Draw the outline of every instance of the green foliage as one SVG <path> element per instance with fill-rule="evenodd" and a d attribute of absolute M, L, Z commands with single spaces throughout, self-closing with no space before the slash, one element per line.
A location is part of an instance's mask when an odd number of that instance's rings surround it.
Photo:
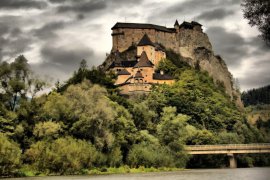
<path fill-rule="evenodd" d="M 15 110 L 18 106 L 20 99 L 26 99 L 27 93 L 32 94 L 32 98 L 38 91 L 42 90 L 45 85 L 46 84 L 42 81 L 33 76 L 32 72 L 30 71 L 30 67 L 28 63 L 27 64 L 27 59 L 22 55 L 21 55 L 16 58 L 14 62 L 10 63 L 4 62 L 0 63 L 0 82 L 1 80 L 0 89 L 0 98 L 5 105 L 7 106 L 8 110 L 15 111 Z"/>
<path fill-rule="evenodd" d="M 169 105 L 177 107 L 177 112 L 191 116 L 191 118 L 188 122 L 196 127 L 200 129 L 207 129 L 213 131 L 218 131 L 224 129 L 231 131 L 233 126 L 237 121 L 242 121 L 242 117 L 241 114 L 235 106 L 230 100 L 223 92 L 218 90 L 214 84 L 212 79 L 208 75 L 204 73 L 197 72 L 191 69 L 187 69 L 182 72 L 179 77 L 179 80 L 171 86 L 160 86 L 157 91 L 165 93 Z"/>
<path fill-rule="evenodd" d="M 101 85 L 106 87 L 111 93 L 111 91 L 113 92 L 115 88 L 113 79 L 115 78 L 115 75 L 111 73 L 107 74 L 103 71 L 94 67 L 90 70 L 87 68 L 87 64 L 85 60 L 82 60 L 79 67 L 78 71 L 75 71 L 73 75 L 67 82 L 62 85 L 58 85 L 57 90 L 57 92 L 63 92 L 69 87 L 67 86 L 78 84 L 82 82 L 86 79 L 91 81 L 92 83 Z"/>
<path fill-rule="evenodd" d="M 164 147 L 146 143 L 147 142 L 143 142 L 143 143 L 133 145 L 128 155 L 128 164 L 132 167 L 137 167 L 141 166 L 150 167 L 169 167 L 174 166 L 174 161 L 173 157 L 168 150 Z"/>
<path fill-rule="evenodd" d="M 74 174 L 78 173 L 81 170 L 85 168 L 90 168 L 98 161 L 99 154 L 93 146 L 85 141 L 81 140 L 77 140 L 70 137 L 60 138 L 51 142 L 43 141 L 39 141 L 31 146 L 25 153 L 25 159 L 39 171 L 47 173 Z"/>
<path fill-rule="evenodd" d="M 258 29 L 261 33 L 261 35 L 260 35 L 267 45 L 270 45 L 270 27 L 269 23 L 270 13 L 270 4 L 268 0 L 243 0 L 241 5 L 245 8 L 243 10 L 244 14 L 244 18 L 248 19 L 251 26 L 257 26 Z"/>
<path fill-rule="evenodd" d="M 171 73 L 173 73 L 177 70 L 177 66 L 172 63 L 173 62 L 167 59 L 164 59 L 160 61 L 158 65 L 157 71 L 161 71 L 160 70 L 164 71 L 165 74 L 175 75 Z"/>
<path fill-rule="evenodd" d="M 18 144 L 7 138 L 4 134 L 0 133 L 0 177 L 3 176 L 10 176 L 15 173 L 17 169 L 21 164 L 21 151 Z"/>
<path fill-rule="evenodd" d="M 119 95 L 113 84 L 113 74 L 106 74 L 95 68 L 88 71 L 86 61 L 82 61 L 79 70 L 74 73 L 73 77 L 69 79 L 65 85 L 60 85 L 48 95 L 34 97 L 35 91 L 30 90 L 24 81 L 17 82 L 13 79 L 8 79 L 10 74 L 15 78 L 24 77 L 28 71 L 23 60 L 17 60 L 15 64 L 1 63 L 0 77 L 3 82 L 0 93 L 0 122 L 1 140 L 5 146 L 10 146 L 15 149 L 20 147 L 12 141 L 18 142 L 23 152 L 23 163 L 26 168 L 25 172 L 35 174 L 39 173 L 48 174 L 66 174 L 109 173 L 113 171 L 132 171 L 127 165 L 138 168 L 133 171 L 155 171 L 155 168 L 164 167 L 191 167 L 195 163 L 197 167 L 224 167 L 227 162 L 226 156 L 194 156 L 191 160 L 184 150 L 185 145 L 216 144 L 241 143 L 268 142 L 269 126 L 269 121 L 259 121 L 254 126 L 247 123 L 243 113 L 239 112 L 230 97 L 226 95 L 223 88 L 218 88 L 206 72 L 201 72 L 190 67 L 181 61 L 182 57 L 168 50 L 167 59 L 162 60 L 158 68 L 176 77 L 176 82 L 172 85 L 154 85 L 150 93 L 142 95 L 135 95 L 128 98 Z M 23 88 L 29 92 L 33 92 L 33 99 L 29 100 L 18 92 L 17 96 L 10 96 L 9 91 L 3 91 L 3 87 L 14 90 Z M 242 157 L 244 165 L 258 164 L 262 165 L 270 162 L 257 156 Z M 16 162 L 6 174 L 14 172 L 21 162 L 15 158 L 20 159 L 20 149 L 11 152 L 19 154 L 10 159 L 12 163 Z M 16 97 L 21 97 L 16 100 L 16 108 L 10 108 L 9 101 Z M 20 69 L 20 73 L 16 74 L 14 69 Z M 38 84 L 35 88 L 32 84 L 32 88 L 40 89 Z M 10 137 L 14 141 L 8 140 L 6 136 Z"/>
<path fill-rule="evenodd" d="M 58 123 L 50 121 L 45 121 L 47 122 L 40 122 L 36 124 L 34 129 L 33 132 L 34 135 L 39 138 L 49 138 L 51 137 L 56 138 L 60 135 L 59 134 L 62 130 L 61 125 Z"/>

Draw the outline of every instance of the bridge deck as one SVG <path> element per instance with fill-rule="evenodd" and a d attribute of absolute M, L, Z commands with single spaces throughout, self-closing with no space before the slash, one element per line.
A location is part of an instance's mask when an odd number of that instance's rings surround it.
<path fill-rule="evenodd" d="M 190 145 L 186 146 L 185 150 L 186 150 L 188 154 L 228 154 L 251 153 L 270 153 L 270 143 L 262 143 L 258 144 L 232 144 L 212 145 Z"/>

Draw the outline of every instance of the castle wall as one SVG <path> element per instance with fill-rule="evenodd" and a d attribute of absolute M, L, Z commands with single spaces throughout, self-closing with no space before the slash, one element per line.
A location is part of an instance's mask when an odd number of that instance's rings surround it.
<path fill-rule="evenodd" d="M 118 29 L 114 29 L 112 34 L 113 44 L 112 51 L 120 50 L 118 51 L 122 52 L 133 44 L 138 44 L 139 40 L 140 41 L 144 34 L 147 34 L 151 41 L 154 42 L 159 43 L 163 45 L 168 48 L 170 48 L 176 51 L 178 50 L 178 43 L 176 39 L 176 33 L 172 33 L 160 31 L 153 29 L 140 29 L 120 28 L 116 28 Z"/>
<path fill-rule="evenodd" d="M 156 68 L 161 60 L 166 58 L 166 53 L 162 51 L 156 51 L 155 54 L 155 59 L 154 64 Z"/>
<path fill-rule="evenodd" d="M 155 60 L 156 53 L 155 51 L 155 47 L 148 45 L 146 46 L 138 46 L 137 49 L 137 56 L 141 56 L 142 52 L 145 51 L 149 60 L 154 64 Z"/>

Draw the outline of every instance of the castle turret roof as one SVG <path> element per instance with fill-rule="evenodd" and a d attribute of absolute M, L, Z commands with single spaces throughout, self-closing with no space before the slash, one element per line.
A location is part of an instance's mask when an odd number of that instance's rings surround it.
<path fill-rule="evenodd" d="M 153 67 L 153 65 L 151 61 L 149 60 L 145 51 L 143 51 L 138 62 L 134 67 Z"/>
<path fill-rule="evenodd" d="M 176 20 L 174 26 L 179 26 L 178 20 Z"/>
<path fill-rule="evenodd" d="M 144 46 L 149 45 L 154 46 L 154 45 L 150 39 L 147 34 L 144 34 L 144 35 L 140 41 L 137 46 Z"/>

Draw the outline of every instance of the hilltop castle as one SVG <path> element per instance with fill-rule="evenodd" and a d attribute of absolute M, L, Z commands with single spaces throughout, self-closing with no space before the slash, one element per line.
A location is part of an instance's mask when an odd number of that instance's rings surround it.
<path fill-rule="evenodd" d="M 130 23 L 116 23 L 112 28 L 112 48 L 111 53 L 107 56 L 105 61 L 101 66 L 101 68 L 106 70 L 111 69 L 117 70 L 118 78 L 115 85 L 123 86 L 129 83 L 129 87 L 134 87 L 132 90 L 125 87 L 123 93 L 128 93 L 134 90 L 136 91 L 135 85 L 139 82 L 144 83 L 166 83 L 170 84 L 174 81 L 167 75 L 165 75 L 161 72 L 156 72 L 156 66 L 161 59 L 166 57 L 165 49 L 170 49 L 177 53 L 181 56 L 181 60 L 186 62 L 193 67 L 198 67 L 202 71 L 207 71 L 217 85 L 224 87 L 227 94 L 241 107 L 241 103 L 240 94 L 234 89 L 232 76 L 223 60 L 219 55 L 215 55 L 212 49 L 212 46 L 207 35 L 203 32 L 202 25 L 195 21 L 189 22 L 183 22 L 180 25 L 176 19 L 174 26 L 170 28 L 152 24 Z M 140 61 L 146 63 L 148 67 L 140 68 Z M 133 78 L 140 76 L 143 77 L 138 81 Z M 155 77 L 162 77 L 159 82 Z M 149 69 L 152 68 L 151 73 L 148 73 Z M 149 87 L 144 89 L 149 91 Z M 143 90 L 139 88 L 138 91 Z M 125 78 L 128 81 L 124 81 Z"/>
<path fill-rule="evenodd" d="M 174 81 L 172 77 L 162 72 L 156 72 L 157 65 L 162 59 L 166 58 L 166 54 L 164 49 L 159 46 L 159 44 L 154 44 L 149 38 L 147 34 L 144 35 L 136 46 L 136 52 L 137 50 L 136 56 L 134 60 L 129 60 L 121 58 L 120 52 L 117 48 L 114 53 L 116 59 L 112 63 L 109 68 L 115 71 L 117 75 L 117 79 L 115 83 L 120 89 L 122 94 L 130 94 L 142 92 L 144 93 L 150 91 L 152 84 L 172 84 Z"/>
<path fill-rule="evenodd" d="M 183 22 L 180 26 L 177 20 L 174 25 L 174 28 L 169 28 L 162 26 L 150 24 L 128 23 L 117 23 L 111 28 L 113 32 L 112 31 L 113 44 L 112 51 L 119 50 L 121 53 L 133 44 L 137 44 L 141 39 L 144 34 L 147 34 L 151 41 L 156 43 L 161 44 L 168 49 L 172 49 L 176 52 L 179 52 L 179 47 L 183 47 L 184 44 L 182 36 L 184 31 L 188 29 L 198 34 L 202 34 L 202 25 L 196 22 L 192 21 L 191 23 L 187 22 Z"/>

